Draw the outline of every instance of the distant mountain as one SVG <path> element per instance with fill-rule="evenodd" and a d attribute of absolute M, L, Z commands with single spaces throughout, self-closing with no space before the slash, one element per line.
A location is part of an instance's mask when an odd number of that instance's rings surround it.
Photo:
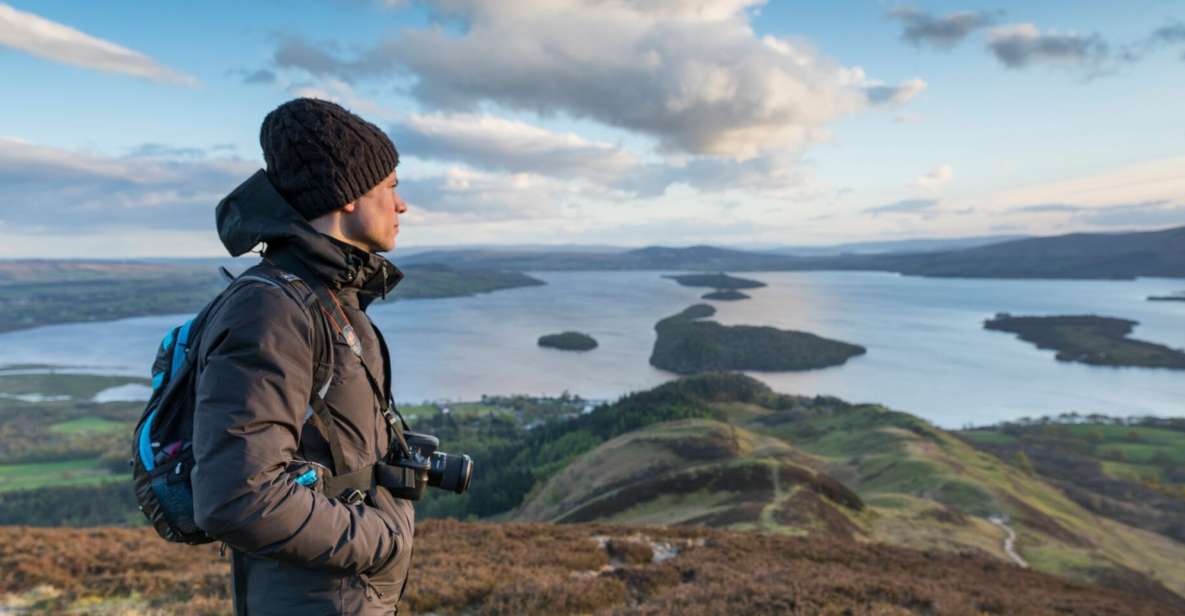
<path fill-rule="evenodd" d="M 912 275 L 936 276 L 1025 278 L 1132 278 L 1137 276 L 1156 277 L 1185 277 L 1185 226 L 1154 231 L 1117 233 L 1077 233 L 1059 236 L 1023 239 L 962 250 L 936 253 L 888 256 L 867 262 L 879 264 L 881 268 Z"/>
<path fill-rule="evenodd" d="M 887 241 L 856 242 L 822 246 L 785 246 L 753 250 L 759 252 L 797 256 L 835 256 L 849 254 L 923 253 L 963 249 L 1029 238 L 1024 235 L 994 235 L 959 238 L 935 239 L 911 239 Z"/>
<path fill-rule="evenodd" d="M 518 250 L 475 250 L 429 251 L 398 260 L 400 264 L 433 261 L 445 262 L 455 267 L 529 271 L 592 270 L 776 271 L 813 271 L 836 270 L 890 271 L 909 275 L 950 277 L 1047 278 L 1097 279 L 1147 277 L 1185 277 L 1185 227 L 1153 231 L 1118 233 L 1078 233 L 1060 236 L 1028 238 L 953 250 L 925 251 L 879 254 L 848 254 L 829 256 L 801 256 L 737 250 L 703 245 L 684 247 L 653 246 L 620 252 L 541 252 Z"/>

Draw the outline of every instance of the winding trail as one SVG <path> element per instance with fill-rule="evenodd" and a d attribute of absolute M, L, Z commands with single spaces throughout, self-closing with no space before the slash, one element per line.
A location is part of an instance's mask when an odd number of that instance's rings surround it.
<path fill-rule="evenodd" d="M 1007 525 L 1007 519 L 1002 516 L 994 515 L 989 517 L 989 521 L 1000 527 L 1007 533 L 1002 547 L 1011 560 L 1019 566 L 1023 568 L 1029 568 L 1028 564 L 1015 550 L 1016 533 L 1012 528 Z"/>

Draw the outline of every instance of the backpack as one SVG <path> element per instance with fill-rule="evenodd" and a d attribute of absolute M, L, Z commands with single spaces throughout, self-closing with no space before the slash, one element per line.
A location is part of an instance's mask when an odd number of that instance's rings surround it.
<path fill-rule="evenodd" d="M 224 268 L 219 268 L 230 284 L 191 319 L 167 332 L 158 349 L 152 365 L 152 392 L 134 432 L 131 463 L 135 493 L 140 509 L 161 537 L 171 542 L 201 544 L 215 541 L 194 522 L 193 491 L 190 476 L 195 464 L 192 448 L 193 421 L 196 404 L 196 357 L 190 352 L 199 340 L 207 320 L 224 301 L 246 285 L 240 283 L 249 281 L 260 282 L 279 288 L 295 301 L 316 314 L 314 322 L 320 324 L 314 335 L 315 352 L 314 383 L 324 383 L 318 390 L 310 393 L 310 405 L 304 419 L 309 419 L 328 391 L 332 379 L 333 349 L 329 327 L 315 291 L 302 278 L 262 262 L 235 278 Z M 318 483 L 316 472 L 307 472 L 295 479 L 302 485 L 311 486 Z"/>

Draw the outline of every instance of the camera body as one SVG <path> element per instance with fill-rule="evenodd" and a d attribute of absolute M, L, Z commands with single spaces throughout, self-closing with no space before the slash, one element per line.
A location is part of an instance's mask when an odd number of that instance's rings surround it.
<path fill-rule="evenodd" d="M 395 497 L 419 501 L 426 485 L 462 494 L 467 491 L 472 476 L 473 460 L 467 455 L 450 454 L 438 451 L 439 438 L 425 433 L 404 431 L 403 435 L 410 451 L 410 456 L 404 455 L 401 448 L 393 447 L 391 458 L 386 465 L 380 465 L 378 483 L 387 487 Z"/>

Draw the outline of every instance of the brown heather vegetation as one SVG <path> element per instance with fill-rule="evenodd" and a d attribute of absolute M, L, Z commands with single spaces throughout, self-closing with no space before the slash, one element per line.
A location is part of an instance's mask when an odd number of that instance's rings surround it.
<path fill-rule="evenodd" d="M 1182 606 L 1119 590 L 1089 586 L 1019 568 L 977 554 L 921 551 L 828 538 L 805 538 L 682 527 L 629 527 L 598 525 L 505 524 L 426 521 L 417 530 L 415 564 L 405 600 L 407 613 L 546 614 L 955 614 L 1181 614 Z M 166 544 L 146 529 L 51 529 L 0 526 L 0 592 L 12 606 L 13 598 L 42 597 L 35 610 L 45 613 L 122 613 L 108 609 L 114 604 L 127 606 L 125 613 L 229 614 L 229 565 L 213 545 L 191 547 Z"/>

